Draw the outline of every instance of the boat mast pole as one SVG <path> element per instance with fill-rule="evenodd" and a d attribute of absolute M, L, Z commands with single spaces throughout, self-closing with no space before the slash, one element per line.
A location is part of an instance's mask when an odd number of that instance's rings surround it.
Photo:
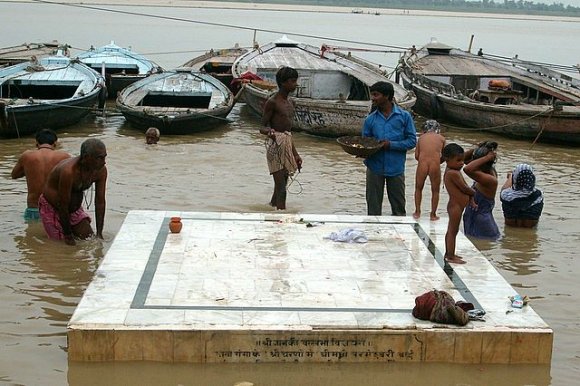
<path fill-rule="evenodd" d="M 467 52 L 470 53 L 471 53 L 471 50 L 474 37 L 474 34 L 472 34 L 470 39 L 469 46 Z"/>

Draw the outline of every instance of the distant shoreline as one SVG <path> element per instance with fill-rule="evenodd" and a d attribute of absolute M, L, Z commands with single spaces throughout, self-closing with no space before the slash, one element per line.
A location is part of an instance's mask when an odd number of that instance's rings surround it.
<path fill-rule="evenodd" d="M 307 5 L 274 4 L 207 1 L 177 0 L 122 0 L 114 3 L 107 0 L 58 0 L 53 3 L 57 5 L 65 4 L 76 5 L 80 7 L 113 6 L 135 6 L 158 7 L 191 8 L 225 9 L 281 11 L 340 13 L 353 13 L 353 7 L 338 7 Z M 424 16 L 481 18 L 515 20 L 555 21 L 572 22 L 580 22 L 580 17 L 536 15 L 459 12 L 426 10 L 374 8 L 358 8 L 365 14 L 374 14 L 400 16 Z M 53 2 L 49 0 L 38 2 L 28 0 L 12 0 L 7 2 L 46 4 Z"/>

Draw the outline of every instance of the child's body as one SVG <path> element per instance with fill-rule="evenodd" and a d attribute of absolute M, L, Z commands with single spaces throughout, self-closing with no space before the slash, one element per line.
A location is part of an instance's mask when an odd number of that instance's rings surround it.
<path fill-rule="evenodd" d="M 431 205 L 430 220 L 434 221 L 439 219 L 436 212 L 438 206 L 441 181 L 441 172 L 440 167 L 442 150 L 445 145 L 445 138 L 439 132 L 439 123 L 434 120 L 429 120 L 424 123 L 423 134 L 419 137 L 415 151 L 415 158 L 418 162 L 416 171 L 415 188 L 415 211 L 412 216 L 416 219 L 419 218 L 421 214 L 422 191 L 424 187 L 427 177 L 429 177 L 431 188 Z"/>
<path fill-rule="evenodd" d="M 301 170 L 302 160 L 293 143 L 291 134 L 294 112 L 294 107 L 288 95 L 295 90 L 297 86 L 298 73 L 295 69 L 288 67 L 282 67 L 277 71 L 276 78 L 279 90 L 265 102 L 262 120 L 264 126 L 259 131 L 268 137 L 267 146 L 267 158 L 269 170 L 274 180 L 274 191 L 270 201 L 270 205 L 280 210 L 286 209 L 286 187 L 290 176 L 297 170 Z"/>
<path fill-rule="evenodd" d="M 461 170 L 464 164 L 464 151 L 458 144 L 448 144 L 443 150 L 443 157 L 447 165 L 444 176 L 444 184 L 449 196 L 447 208 L 449 220 L 448 227 L 445 237 L 445 244 L 446 248 L 445 255 L 445 260 L 450 263 L 463 264 L 466 263 L 461 256 L 457 255 L 455 250 L 456 244 L 456 238 L 464 209 L 473 200 L 474 190 L 467 185 L 461 173 Z"/>

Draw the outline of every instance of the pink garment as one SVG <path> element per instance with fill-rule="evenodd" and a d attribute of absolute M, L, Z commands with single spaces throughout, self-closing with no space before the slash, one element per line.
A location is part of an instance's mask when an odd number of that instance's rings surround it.
<path fill-rule="evenodd" d="M 59 240 L 64 240 L 64 235 L 59 216 L 58 211 L 45 199 L 44 195 L 41 194 L 39 198 L 39 210 L 41 219 L 45 230 L 49 237 L 49 238 Z M 90 216 L 86 213 L 82 207 L 70 214 L 71 227 L 78 224 L 85 219 L 88 219 L 89 223 L 91 221 Z"/>

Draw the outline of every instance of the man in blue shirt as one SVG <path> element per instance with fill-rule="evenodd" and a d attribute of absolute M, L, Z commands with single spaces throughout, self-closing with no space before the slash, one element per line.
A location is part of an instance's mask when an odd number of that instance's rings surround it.
<path fill-rule="evenodd" d="M 373 137 L 383 144 L 382 149 L 368 158 L 364 162 L 367 167 L 366 178 L 366 196 L 368 215 L 382 215 L 382 206 L 385 183 L 387 187 L 387 195 L 394 216 L 405 216 L 405 179 L 404 175 L 406 156 L 406 152 L 414 148 L 417 142 L 415 125 L 410 113 L 395 105 L 393 101 L 394 93 L 393 85 L 387 82 L 377 82 L 370 87 L 373 110 L 365 120 L 362 132 L 362 137 Z"/>

